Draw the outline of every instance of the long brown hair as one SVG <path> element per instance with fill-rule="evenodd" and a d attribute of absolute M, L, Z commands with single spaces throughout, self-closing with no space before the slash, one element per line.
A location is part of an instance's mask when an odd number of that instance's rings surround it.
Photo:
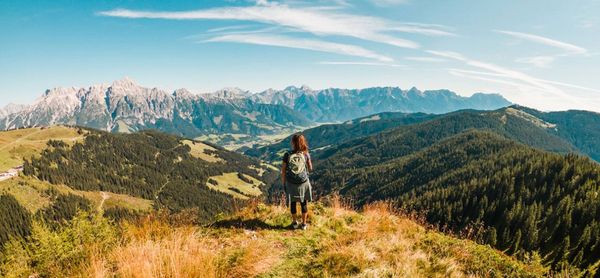
<path fill-rule="evenodd" d="M 309 149 L 307 142 L 303 134 L 294 134 L 292 137 L 291 144 L 292 142 L 292 148 L 294 152 L 302 152 L 307 153 Z"/>

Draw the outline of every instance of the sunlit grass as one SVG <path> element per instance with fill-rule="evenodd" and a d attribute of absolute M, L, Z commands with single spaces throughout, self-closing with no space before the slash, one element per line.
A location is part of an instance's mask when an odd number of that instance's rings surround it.
<path fill-rule="evenodd" d="M 61 140 L 67 143 L 72 143 L 83 138 L 83 135 L 78 134 L 77 129 L 60 126 L 56 126 L 48 128 L 34 128 L 5 131 L 0 131 L 0 172 L 8 171 L 6 170 L 23 164 L 23 158 L 28 158 L 40 154 L 43 149 L 45 149 L 47 141 L 52 139 L 57 140 Z"/>
<path fill-rule="evenodd" d="M 104 195 L 108 197 L 104 202 L 103 209 L 118 207 L 139 211 L 149 211 L 152 209 L 153 201 L 144 199 L 123 194 L 118 194 L 109 192 L 89 191 L 82 191 L 73 189 L 65 185 L 55 185 L 32 177 L 22 176 L 0 182 L 0 193 L 7 193 L 14 196 L 20 204 L 26 208 L 31 212 L 34 213 L 50 204 L 50 200 L 45 192 L 52 189 L 62 194 L 72 194 L 84 197 L 91 201 L 92 205 L 98 207 L 102 201 Z"/>
<path fill-rule="evenodd" d="M 209 188 L 229 194 L 237 198 L 242 199 L 248 199 L 251 197 L 260 196 L 262 193 L 260 186 L 264 184 L 259 180 L 253 177 L 246 175 L 244 175 L 245 178 L 251 181 L 251 183 L 247 182 L 243 180 L 238 177 L 238 172 L 231 172 L 216 176 L 211 176 L 206 184 Z M 211 180 L 216 181 L 216 184 L 211 183 Z M 233 187 L 237 190 L 232 190 Z"/>
<path fill-rule="evenodd" d="M 287 208 L 255 203 L 206 227 L 201 227 L 170 221 L 167 214 L 153 214 L 128 222 L 122 222 L 113 234 L 101 221 L 93 220 L 90 224 L 80 223 L 75 227 L 82 233 L 93 233 L 97 226 L 106 231 L 102 237 L 112 236 L 116 238 L 103 238 L 104 245 L 83 242 L 94 248 L 82 253 L 84 257 L 75 264 L 65 262 L 53 263 L 42 256 L 54 256 L 49 253 L 35 258 L 16 252 L 14 263 L 19 274 L 52 273 L 59 271 L 80 277 L 479 277 L 534 277 L 543 275 L 545 270 L 537 265 L 527 265 L 486 246 L 479 245 L 469 240 L 460 240 L 427 229 L 413 221 L 392 211 L 388 203 L 377 203 L 367 207 L 360 213 L 349 209 L 343 202 L 334 198 L 326 203 L 314 203 L 310 205 L 309 230 L 290 230 L 291 219 Z M 46 237 L 53 238 L 54 246 L 72 246 L 69 237 L 57 237 L 51 233 L 42 229 L 43 233 L 34 235 L 39 241 Z M 47 272 L 36 265 L 36 259 L 53 267 L 65 267 L 69 269 L 55 268 Z M 2 269 L 12 269 L 10 265 L 4 265 Z"/>

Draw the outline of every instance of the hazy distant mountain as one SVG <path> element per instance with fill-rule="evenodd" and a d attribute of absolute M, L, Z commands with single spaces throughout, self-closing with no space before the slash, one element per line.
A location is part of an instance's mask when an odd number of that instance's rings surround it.
<path fill-rule="evenodd" d="M 290 126 L 309 126 L 311 122 L 295 111 L 285 106 L 257 103 L 248 99 L 228 97 L 229 93 L 216 94 L 211 98 L 195 95 L 184 89 L 169 93 L 156 88 L 147 88 L 140 86 L 130 79 L 126 78 L 115 82 L 111 85 L 95 85 L 88 88 L 56 88 L 48 90 L 31 105 L 17 109 L 7 110 L 0 117 L 0 129 L 7 129 L 32 126 L 43 126 L 62 124 L 84 126 L 109 131 L 134 131 L 152 128 L 189 137 L 194 137 L 209 133 L 237 133 L 254 135 L 263 134 L 272 134 Z"/>
<path fill-rule="evenodd" d="M 361 89 L 339 89 L 333 88 L 321 90 L 313 90 L 306 86 L 298 87 L 291 86 L 281 90 L 269 90 L 250 96 L 249 98 L 258 102 L 273 104 L 282 104 L 290 107 L 316 122 L 326 122 L 343 121 L 382 112 L 402 112 L 409 113 L 418 112 L 440 114 L 463 109 L 493 110 L 512 104 L 500 95 L 477 93 L 469 97 L 460 96 L 448 90 L 433 90 L 421 91 L 413 87 L 409 90 L 403 90 L 397 87 L 376 87 Z"/>

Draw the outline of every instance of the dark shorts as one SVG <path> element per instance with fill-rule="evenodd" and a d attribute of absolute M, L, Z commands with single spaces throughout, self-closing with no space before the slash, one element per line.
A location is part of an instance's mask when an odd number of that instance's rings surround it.
<path fill-rule="evenodd" d="M 292 201 L 290 205 L 290 210 L 292 214 L 296 214 L 297 212 L 297 203 L 296 201 Z M 307 203 L 307 201 L 303 201 L 305 202 L 299 202 L 301 206 L 301 211 L 303 214 L 308 212 Z"/>

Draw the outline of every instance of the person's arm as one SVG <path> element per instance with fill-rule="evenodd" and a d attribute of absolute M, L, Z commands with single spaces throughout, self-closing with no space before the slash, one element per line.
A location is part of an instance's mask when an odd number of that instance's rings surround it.
<path fill-rule="evenodd" d="M 286 182 L 286 173 L 287 167 L 288 153 L 286 153 L 283 158 L 282 161 L 281 172 L 281 176 L 282 186 L 285 192 L 287 193 Z"/>
<path fill-rule="evenodd" d="M 311 158 L 309 153 L 307 151 L 306 155 L 308 159 L 307 160 L 308 171 L 311 172 L 313 172 L 313 167 Z"/>
<path fill-rule="evenodd" d="M 284 161 L 284 163 L 282 163 L 281 172 L 281 177 L 282 183 L 285 189 L 286 179 L 286 169 L 287 165 Z"/>

